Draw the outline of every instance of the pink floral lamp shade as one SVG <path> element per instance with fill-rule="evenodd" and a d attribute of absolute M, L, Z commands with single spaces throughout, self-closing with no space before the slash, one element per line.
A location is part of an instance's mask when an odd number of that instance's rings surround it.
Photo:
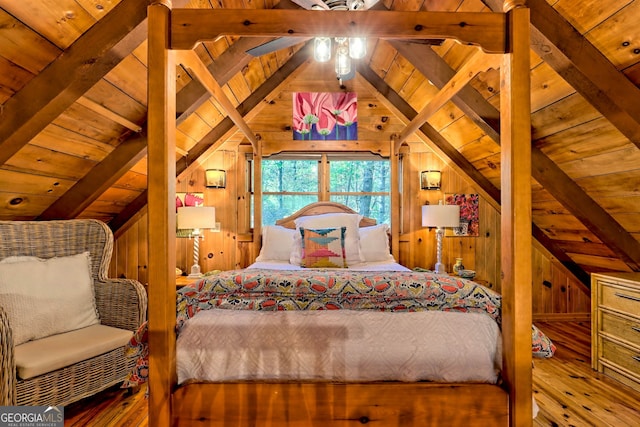
<path fill-rule="evenodd" d="M 357 98 L 356 93 L 335 92 L 299 92 L 293 94 L 293 140 L 357 140 Z"/>

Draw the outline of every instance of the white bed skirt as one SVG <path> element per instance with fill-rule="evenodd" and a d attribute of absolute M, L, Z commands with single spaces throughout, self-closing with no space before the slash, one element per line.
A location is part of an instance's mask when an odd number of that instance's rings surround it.
<path fill-rule="evenodd" d="M 474 382 L 497 383 L 501 364 L 501 339 L 499 327 L 489 316 L 483 314 L 430 311 L 420 312 L 395 312 L 337 310 L 321 311 L 284 311 L 280 312 L 210 309 L 198 313 L 186 323 L 177 340 L 177 370 L 179 384 L 191 379 L 203 381 L 275 380 L 384 381 L 399 381 Z"/>

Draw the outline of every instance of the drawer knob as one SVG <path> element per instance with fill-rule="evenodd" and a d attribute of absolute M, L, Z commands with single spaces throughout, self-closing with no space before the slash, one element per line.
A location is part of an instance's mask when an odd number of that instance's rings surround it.
<path fill-rule="evenodd" d="M 636 301 L 640 301 L 640 297 L 636 297 L 631 295 L 622 294 L 617 292 L 616 291 L 615 296 L 631 300 Z"/>

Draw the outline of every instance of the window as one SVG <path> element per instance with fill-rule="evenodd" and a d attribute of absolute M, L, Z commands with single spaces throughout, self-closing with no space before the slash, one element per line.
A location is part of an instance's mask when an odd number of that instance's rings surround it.
<path fill-rule="evenodd" d="M 275 224 L 276 220 L 287 216 L 310 203 L 318 201 L 319 189 L 318 160 L 262 160 L 262 201 L 263 205 L 262 210 L 263 224 Z"/>
<path fill-rule="evenodd" d="M 262 216 L 264 225 L 274 224 L 276 220 L 290 215 L 307 204 L 321 200 L 328 200 L 344 204 L 365 216 L 375 218 L 378 223 L 390 223 L 390 161 L 373 155 L 330 155 L 305 156 L 304 160 L 293 157 L 262 159 L 262 181 L 263 203 Z M 327 182 L 327 188 L 322 188 L 322 182 Z"/>
<path fill-rule="evenodd" d="M 390 163 L 387 159 L 383 161 L 369 160 L 332 160 L 330 164 L 330 200 L 344 204 L 364 216 L 375 218 L 378 223 L 390 223 Z"/>

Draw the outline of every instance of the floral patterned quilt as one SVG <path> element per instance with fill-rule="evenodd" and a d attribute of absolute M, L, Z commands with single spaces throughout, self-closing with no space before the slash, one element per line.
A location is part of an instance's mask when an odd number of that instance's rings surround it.
<path fill-rule="evenodd" d="M 177 294 L 177 316 L 176 333 L 179 334 L 184 323 L 200 311 L 209 309 L 260 310 L 333 310 L 338 309 L 392 311 L 417 311 L 432 310 L 485 313 L 501 324 L 501 296 L 488 288 L 466 279 L 427 272 L 405 271 L 374 272 L 343 270 L 311 270 L 291 271 L 256 269 L 222 271 L 216 275 L 207 277 L 179 290 Z M 128 351 L 128 357 L 139 357 L 136 369 L 124 383 L 123 387 L 133 386 L 145 382 L 148 375 L 146 333 L 146 323 L 132 339 Z M 535 357 L 552 357 L 556 347 L 542 332 L 532 325 L 532 350 Z"/>

